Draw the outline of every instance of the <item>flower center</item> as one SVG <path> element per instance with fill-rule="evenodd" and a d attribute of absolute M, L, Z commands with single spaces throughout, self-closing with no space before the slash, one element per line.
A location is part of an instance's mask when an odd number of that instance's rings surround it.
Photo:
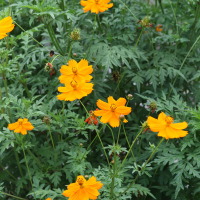
<path fill-rule="evenodd" d="M 97 5 L 99 1 L 100 0 L 94 0 Z"/>
<path fill-rule="evenodd" d="M 78 83 L 74 80 L 72 80 L 70 84 L 75 90 L 78 85 Z"/>
<path fill-rule="evenodd" d="M 111 104 L 110 109 L 111 107 L 111 111 L 115 112 L 113 111 L 118 107 L 114 104 Z"/>
<path fill-rule="evenodd" d="M 173 122 L 173 118 L 171 116 L 167 116 L 165 119 L 165 120 L 167 124 L 168 125 L 169 125 Z"/>
<path fill-rule="evenodd" d="M 83 177 L 78 177 L 76 182 L 80 185 L 80 189 L 81 188 L 85 187 L 83 185 L 85 181 Z"/>
<path fill-rule="evenodd" d="M 78 71 L 77 67 L 72 67 L 72 72 L 75 74 L 77 74 L 77 70 Z"/>
<path fill-rule="evenodd" d="M 19 125 L 22 125 L 23 121 L 23 119 L 18 119 Z"/>

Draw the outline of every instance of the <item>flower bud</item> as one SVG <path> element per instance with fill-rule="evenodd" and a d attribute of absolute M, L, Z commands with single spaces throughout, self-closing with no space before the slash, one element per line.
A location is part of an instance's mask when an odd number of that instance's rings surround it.
<path fill-rule="evenodd" d="M 112 75 L 113 78 L 116 83 L 120 78 L 121 76 L 119 72 L 118 71 L 114 71 Z"/>
<path fill-rule="evenodd" d="M 90 177 L 87 175 L 83 176 L 87 179 Z"/>
<path fill-rule="evenodd" d="M 77 40 L 81 39 L 80 34 L 80 29 L 79 28 L 75 28 L 71 33 L 71 35 L 70 36 L 73 41 L 77 41 Z"/>
<path fill-rule="evenodd" d="M 122 114 L 119 115 L 119 120 L 123 122 L 125 118 L 126 117 Z"/>
<path fill-rule="evenodd" d="M 150 22 L 150 17 L 149 16 L 145 16 L 144 19 L 142 19 L 139 23 L 144 27 L 148 27 L 150 24 L 149 20 Z"/>
<path fill-rule="evenodd" d="M 132 100 L 133 99 L 133 95 L 132 94 L 128 94 L 127 97 L 128 100 Z"/>
<path fill-rule="evenodd" d="M 78 145 L 81 147 L 84 145 L 81 143 Z"/>
<path fill-rule="evenodd" d="M 150 103 L 149 107 L 152 112 L 153 114 L 155 110 L 156 110 L 157 106 L 157 105 L 155 101 L 154 101 Z"/>
<path fill-rule="evenodd" d="M 43 120 L 42 121 L 46 124 L 48 124 L 46 125 L 50 124 L 50 120 L 49 116 L 44 116 Z"/>
<path fill-rule="evenodd" d="M 114 160 L 112 160 L 111 163 L 114 164 Z"/>
<path fill-rule="evenodd" d="M 51 71 L 53 67 L 52 67 L 51 63 L 47 63 L 45 66 L 45 71 L 50 72 Z"/>
<path fill-rule="evenodd" d="M 73 53 L 73 56 L 76 57 L 78 55 L 75 53 Z"/>
<path fill-rule="evenodd" d="M 145 123 L 142 123 L 143 132 L 145 132 L 150 129 L 149 128 L 147 121 L 143 122 Z"/>

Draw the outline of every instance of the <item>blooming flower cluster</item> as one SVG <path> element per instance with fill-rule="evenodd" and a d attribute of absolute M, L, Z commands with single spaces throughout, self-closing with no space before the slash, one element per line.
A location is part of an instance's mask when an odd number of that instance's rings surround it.
<path fill-rule="evenodd" d="M 62 93 L 56 97 L 60 100 L 69 101 L 73 101 L 77 99 L 81 99 L 82 97 L 86 96 L 91 93 L 93 89 L 93 85 L 92 83 L 88 83 L 93 77 L 90 75 L 93 71 L 92 65 L 88 65 L 88 61 L 84 59 L 83 59 L 78 63 L 74 60 L 70 60 L 68 64 L 69 65 L 63 65 L 60 70 L 61 74 L 62 74 L 59 78 L 60 82 L 66 85 L 63 87 L 58 87 L 58 91 Z"/>

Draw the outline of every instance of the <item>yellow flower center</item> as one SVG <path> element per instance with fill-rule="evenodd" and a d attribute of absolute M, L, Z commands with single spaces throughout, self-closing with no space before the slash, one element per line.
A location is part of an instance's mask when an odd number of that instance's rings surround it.
<path fill-rule="evenodd" d="M 20 118 L 19 120 L 18 118 L 19 125 L 22 125 L 23 121 L 24 120 Z"/>
<path fill-rule="evenodd" d="M 77 70 L 78 71 L 77 67 L 72 67 L 72 72 L 75 74 L 77 74 Z"/>
<path fill-rule="evenodd" d="M 78 85 L 78 83 L 74 80 L 72 80 L 70 84 L 74 89 L 75 90 Z"/>
<path fill-rule="evenodd" d="M 173 118 L 171 116 L 167 116 L 165 119 L 165 120 L 167 124 L 168 125 L 169 125 L 173 122 Z"/>
<path fill-rule="evenodd" d="M 80 189 L 81 188 L 85 187 L 83 185 L 85 181 L 83 177 L 78 177 L 76 182 L 80 185 Z"/>
<path fill-rule="evenodd" d="M 99 1 L 100 0 L 94 0 L 97 5 Z"/>
<path fill-rule="evenodd" d="M 111 107 L 111 111 L 115 112 L 113 111 L 118 107 L 114 104 L 111 104 L 110 109 Z"/>

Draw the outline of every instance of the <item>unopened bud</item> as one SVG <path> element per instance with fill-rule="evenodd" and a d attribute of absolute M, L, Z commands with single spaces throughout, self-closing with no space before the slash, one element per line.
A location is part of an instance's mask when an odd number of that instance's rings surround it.
<path fill-rule="evenodd" d="M 49 116 L 44 116 L 43 120 L 42 121 L 46 124 L 50 124 L 50 120 Z"/>
<path fill-rule="evenodd" d="M 73 53 L 73 56 L 76 57 L 78 55 L 75 53 Z"/>
<path fill-rule="evenodd" d="M 157 103 L 154 101 L 155 102 L 151 102 L 149 106 L 149 107 L 151 110 L 153 114 L 154 112 L 155 111 L 157 107 Z"/>
<path fill-rule="evenodd" d="M 83 176 L 87 179 L 90 177 L 87 175 Z"/>
<path fill-rule="evenodd" d="M 45 71 L 50 72 L 51 71 L 53 67 L 51 63 L 47 63 L 45 66 Z"/>
<path fill-rule="evenodd" d="M 77 40 L 81 39 L 80 34 L 80 29 L 79 28 L 75 28 L 71 33 L 71 35 L 70 36 L 73 41 L 77 41 Z"/>
<path fill-rule="evenodd" d="M 145 123 L 142 123 L 143 132 L 147 131 L 148 129 L 149 131 L 149 127 L 147 121 L 143 122 Z"/>
<path fill-rule="evenodd" d="M 133 95 L 132 94 L 128 94 L 127 97 L 128 100 L 132 100 L 133 99 Z"/>
<path fill-rule="evenodd" d="M 123 122 L 125 118 L 126 117 L 122 114 L 119 115 L 119 120 Z"/>
<path fill-rule="evenodd" d="M 111 163 L 114 164 L 114 160 L 112 160 Z"/>
<path fill-rule="evenodd" d="M 78 145 L 81 147 L 84 145 L 81 143 Z"/>

